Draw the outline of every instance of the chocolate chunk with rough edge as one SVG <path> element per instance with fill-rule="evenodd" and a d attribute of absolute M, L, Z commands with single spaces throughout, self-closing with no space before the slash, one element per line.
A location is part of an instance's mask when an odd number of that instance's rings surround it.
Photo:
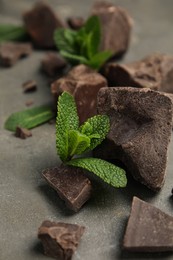
<path fill-rule="evenodd" d="M 59 222 L 54 222 L 47 220 L 43 222 L 38 231 L 38 237 L 41 241 L 43 245 L 45 255 L 52 257 L 59 260 L 70 260 L 76 250 L 82 236 L 85 230 L 85 227 L 74 224 L 71 224 Z"/>
<path fill-rule="evenodd" d="M 37 84 L 35 80 L 29 80 L 27 81 L 22 84 L 23 90 L 25 93 L 32 92 L 36 91 L 37 89 Z"/>
<path fill-rule="evenodd" d="M 129 86 L 141 88 L 147 87 L 157 91 L 173 93 L 173 56 L 170 56 L 162 54 L 152 54 L 139 61 L 134 62 L 127 64 L 122 64 L 110 63 L 105 66 L 105 70 L 104 74 L 108 81 L 110 86 Z"/>
<path fill-rule="evenodd" d="M 93 7 L 92 11 L 92 15 L 96 15 L 100 18 L 102 35 L 100 48 L 103 52 L 104 51 L 110 50 L 112 52 L 113 56 L 120 56 L 126 52 L 129 44 L 132 25 L 132 19 L 127 12 L 127 11 L 122 8 L 106 2 L 96 2 Z"/>
<path fill-rule="evenodd" d="M 106 139 L 102 143 L 95 151 L 95 156 L 108 160 L 115 159 L 119 159 L 124 163 L 135 179 L 139 181 L 154 190 L 158 190 L 163 186 L 166 172 L 168 146 L 170 141 L 172 124 L 172 103 L 170 98 L 163 94 L 146 88 L 142 89 L 127 87 L 104 88 L 99 91 L 98 96 L 98 114 L 106 114 L 110 117 L 111 127 Z"/>
<path fill-rule="evenodd" d="M 133 198 L 131 211 L 126 230 L 123 243 L 123 248 L 128 251 L 145 252 L 158 252 L 173 251 L 173 217 L 168 215 L 159 209 L 146 202 L 143 201 L 136 197 Z"/>
<path fill-rule="evenodd" d="M 19 127 L 20 126 L 16 127 L 16 129 L 15 136 L 21 138 L 21 139 L 25 139 L 32 136 L 32 132 L 29 130 L 25 128 Z"/>
<path fill-rule="evenodd" d="M 52 83 L 51 87 L 51 91 L 54 97 L 55 101 L 55 107 L 57 106 L 57 102 L 58 96 L 63 93 L 62 92 L 66 91 L 73 95 L 75 99 L 77 107 L 79 118 L 81 123 L 85 122 L 88 118 L 97 114 L 96 106 L 97 98 L 97 94 L 101 87 L 107 87 L 107 82 L 105 78 L 98 73 L 88 67 L 84 65 L 78 65 L 71 70 L 66 77 L 64 77 Z"/>
<path fill-rule="evenodd" d="M 71 29 L 75 30 L 79 30 L 83 25 L 84 27 L 85 21 L 83 17 L 69 17 L 67 20 L 67 22 Z"/>
<path fill-rule="evenodd" d="M 80 209 L 85 202 L 90 198 L 92 188 L 90 180 L 86 177 L 85 177 L 83 169 L 62 165 L 60 167 L 49 169 L 43 171 L 43 175 L 46 180 L 49 184 L 52 187 L 56 190 L 60 198 L 65 201 L 67 207 L 76 212 Z"/>
<path fill-rule="evenodd" d="M 20 58 L 30 55 L 32 52 L 32 45 L 29 43 L 21 43 L 5 42 L 0 45 L 0 62 L 2 66 L 9 67 L 14 65 Z"/>
<path fill-rule="evenodd" d="M 52 52 L 48 52 L 50 53 L 47 53 L 44 57 L 41 62 L 41 67 L 44 72 L 49 76 L 52 77 L 57 75 L 57 73 L 61 71 L 67 64 L 67 63 L 61 56 L 56 53 Z"/>
<path fill-rule="evenodd" d="M 28 34 L 30 35 L 33 41 L 38 47 L 47 48 L 51 48 L 55 46 L 54 39 L 53 40 L 54 31 L 58 28 L 64 27 L 64 25 L 62 21 L 58 18 L 54 12 L 51 8 L 51 7 L 46 4 L 42 2 L 39 2 L 30 10 L 24 13 L 23 18 Z"/>

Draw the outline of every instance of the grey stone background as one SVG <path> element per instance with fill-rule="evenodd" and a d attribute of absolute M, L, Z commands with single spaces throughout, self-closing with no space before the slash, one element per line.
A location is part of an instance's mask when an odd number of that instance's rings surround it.
<path fill-rule="evenodd" d="M 127 188 L 117 190 L 106 185 L 96 178 L 94 182 L 94 194 L 90 201 L 76 215 L 67 210 L 63 203 L 41 177 L 41 173 L 44 168 L 53 167 L 59 164 L 55 146 L 55 126 L 46 124 L 32 130 L 33 137 L 25 140 L 15 138 L 13 134 L 3 128 L 6 118 L 12 113 L 26 108 L 25 103 L 28 99 L 33 99 L 36 106 L 52 101 L 47 79 L 40 72 L 40 61 L 44 54 L 43 51 L 34 51 L 30 57 L 20 61 L 13 67 L 8 69 L 0 68 L 0 260 L 33 260 L 50 259 L 43 255 L 41 247 L 37 238 L 37 230 L 43 220 L 47 219 L 80 224 L 86 226 L 86 231 L 82 238 L 81 244 L 74 256 L 73 260 L 104 260 L 127 259 L 173 259 L 173 255 L 168 253 L 162 254 L 140 254 L 126 253 L 121 250 L 122 239 L 129 214 L 132 197 L 135 195 L 149 202 L 172 215 L 173 203 L 171 196 L 171 190 L 173 186 L 172 176 L 173 162 L 173 142 L 170 146 L 166 181 L 162 191 L 155 194 L 129 177 Z M 112 2 L 125 7 L 134 19 L 134 28 L 130 48 L 123 61 L 133 61 L 155 51 L 173 54 L 173 0 L 121 0 Z M 31 7 L 36 1 L 16 0 L 0 0 L 0 22 L 8 22 L 21 23 L 21 13 Z M 87 16 L 91 5 L 94 1 L 84 1 L 52 0 L 48 3 L 63 17 L 71 15 L 78 15 Z M 38 83 L 38 91 L 31 94 L 23 94 L 21 86 L 23 82 L 29 79 L 35 79 Z"/>

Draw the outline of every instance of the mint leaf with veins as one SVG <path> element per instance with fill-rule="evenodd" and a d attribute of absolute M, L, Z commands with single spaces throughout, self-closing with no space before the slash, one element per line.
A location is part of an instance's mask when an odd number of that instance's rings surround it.
<path fill-rule="evenodd" d="M 68 153 L 70 158 L 74 156 L 75 155 L 79 155 L 83 153 L 90 145 L 90 138 L 76 130 L 70 130 L 68 134 Z"/>

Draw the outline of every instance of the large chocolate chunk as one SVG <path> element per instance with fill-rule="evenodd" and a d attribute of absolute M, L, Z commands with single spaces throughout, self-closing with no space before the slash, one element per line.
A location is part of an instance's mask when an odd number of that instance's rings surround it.
<path fill-rule="evenodd" d="M 56 81 L 51 85 L 51 90 L 53 95 L 54 95 L 56 107 L 57 105 L 57 100 L 59 95 L 64 91 L 66 91 L 73 95 L 75 99 L 80 120 L 81 124 L 82 123 L 87 119 L 92 116 L 94 116 L 97 112 L 96 110 L 97 94 L 101 87 L 107 87 L 107 82 L 105 78 L 98 73 L 94 71 L 88 67 L 84 65 L 78 65 L 71 70 L 67 76 Z"/>
<path fill-rule="evenodd" d="M 141 200 L 134 196 L 132 204 L 131 212 L 125 234 L 123 244 L 123 248 L 129 251 L 148 252 L 156 252 L 173 251 L 173 217 L 168 215 L 157 208 Z"/>
<path fill-rule="evenodd" d="M 5 42 L 7 43 L 2 43 L 0 46 L 0 61 L 1 65 L 8 67 L 12 66 L 21 58 L 30 55 L 32 51 L 32 45 L 28 43 L 21 43 Z"/>
<path fill-rule="evenodd" d="M 49 48 L 54 47 L 54 43 L 53 36 L 55 29 L 59 28 L 64 26 L 63 22 L 57 17 L 53 11 L 49 6 L 42 2 L 39 2 L 30 10 L 24 13 L 23 17 L 26 28 L 28 33 L 31 37 L 34 43 L 39 47 L 45 48 Z"/>
<path fill-rule="evenodd" d="M 65 201 L 67 207 L 71 209 L 76 212 L 80 209 L 85 202 L 90 198 L 92 189 L 90 180 L 86 177 L 85 177 L 83 169 L 62 165 L 61 166 L 57 168 L 49 169 L 43 171 L 43 175 L 44 177 L 50 185 L 51 186 L 56 190 L 61 199 Z"/>
<path fill-rule="evenodd" d="M 41 63 L 42 70 L 49 76 L 52 77 L 57 75 L 57 73 L 61 71 L 67 64 L 67 63 L 61 56 L 56 53 L 52 52 L 50 52 L 46 54 L 43 59 Z"/>
<path fill-rule="evenodd" d="M 100 48 L 102 51 L 109 50 L 112 52 L 113 56 L 119 56 L 125 53 L 128 47 L 130 39 L 130 36 L 132 24 L 132 19 L 126 11 L 122 8 L 106 2 L 96 2 L 93 7 L 92 14 L 96 15 L 100 18 L 101 26 L 102 33 L 101 44 Z"/>
<path fill-rule="evenodd" d="M 127 87 L 112 88 L 104 88 L 99 91 L 98 98 L 98 114 L 106 114 L 110 117 L 111 125 L 107 138 L 95 151 L 95 156 L 108 160 L 115 159 L 119 159 L 124 163 L 135 179 L 139 181 L 154 190 L 158 190 L 163 186 L 164 182 L 167 160 L 168 145 L 170 141 L 172 122 L 172 103 L 170 98 L 163 94 L 146 88 L 142 89 Z"/>
<path fill-rule="evenodd" d="M 108 80 L 110 86 L 128 86 L 137 87 L 141 88 L 146 87 L 150 88 L 154 90 L 162 91 L 166 92 L 173 93 L 173 56 L 171 56 L 160 54 L 154 54 L 149 56 L 148 56 L 141 60 L 127 64 L 121 64 L 111 63 L 106 65 L 105 72 L 105 76 Z"/>
<path fill-rule="evenodd" d="M 59 222 L 52 222 L 47 220 L 43 222 L 38 231 L 38 238 L 41 239 L 44 249 L 45 256 L 46 255 L 52 257 L 59 260 L 68 260 L 72 259 L 72 256 L 76 250 L 82 236 L 85 230 L 85 227 L 74 224 L 71 224 Z"/>

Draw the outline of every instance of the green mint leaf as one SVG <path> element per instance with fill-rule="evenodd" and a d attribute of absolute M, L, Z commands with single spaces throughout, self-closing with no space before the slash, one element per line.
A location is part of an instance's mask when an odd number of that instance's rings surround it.
<path fill-rule="evenodd" d="M 71 157 L 75 155 L 75 154 L 78 155 L 82 154 L 90 145 L 90 138 L 76 130 L 70 130 L 68 134 L 68 153 L 69 157 Z"/>
<path fill-rule="evenodd" d="M 96 116 L 89 118 L 82 126 L 81 125 L 79 130 L 85 132 L 86 135 L 87 133 L 85 129 L 86 127 L 85 125 L 89 123 L 89 124 L 92 128 L 92 132 L 89 133 L 89 136 L 91 136 L 91 143 L 89 148 L 88 149 L 88 150 L 92 150 L 102 142 L 105 138 L 109 131 L 110 127 L 110 121 L 108 116 L 106 115 L 96 115 Z M 94 135 L 97 135 L 96 139 L 95 137 L 94 139 Z M 93 135 L 93 139 L 92 137 Z"/>
<path fill-rule="evenodd" d="M 60 29 L 55 30 L 54 35 L 54 40 L 57 47 L 60 51 L 64 51 L 68 53 L 75 53 L 75 42 L 76 32 L 72 31 L 72 30 L 60 28 Z"/>
<path fill-rule="evenodd" d="M 94 173 L 95 174 L 107 183 L 115 187 L 125 187 L 127 183 L 126 175 L 124 170 L 106 161 L 100 159 L 94 158 L 80 158 L 78 159 L 74 159 L 68 162 L 67 164 L 73 166 L 82 168 Z"/>
<path fill-rule="evenodd" d="M 17 126 L 18 126 L 29 129 L 33 128 L 48 121 L 54 117 L 54 113 L 52 111 L 49 106 L 39 106 L 41 107 L 36 107 L 18 112 L 14 113 L 6 120 L 5 124 L 5 128 L 11 131 L 15 131 Z"/>
<path fill-rule="evenodd" d="M 91 124 L 87 121 L 88 122 L 86 122 L 82 125 L 80 126 L 79 130 L 81 133 L 86 135 L 89 136 L 92 134 L 93 130 L 93 128 Z"/>
<path fill-rule="evenodd" d="M 59 96 L 57 109 L 58 111 L 56 121 L 56 144 L 57 152 L 62 161 L 64 162 L 69 159 L 68 158 L 68 134 L 69 130 L 78 130 L 79 124 L 79 119 L 77 114 L 77 110 L 75 102 L 73 96 L 66 92 L 64 92 Z"/>
<path fill-rule="evenodd" d="M 76 55 L 74 54 L 72 54 L 68 52 L 64 51 L 60 51 L 60 53 L 64 58 L 68 60 L 73 64 L 75 65 L 80 63 L 85 64 L 89 63 L 88 62 L 88 61 L 85 57 Z"/>
<path fill-rule="evenodd" d="M 100 52 L 96 54 L 89 60 L 87 65 L 91 67 L 92 68 L 97 70 L 101 68 L 101 66 L 103 66 L 106 61 L 112 56 L 112 53 L 109 51 L 102 51 L 104 52 Z"/>
<path fill-rule="evenodd" d="M 0 24 L 0 42 L 9 41 L 18 41 L 23 39 L 26 38 L 27 34 L 26 30 L 24 26 L 20 26 L 7 24 Z"/>

